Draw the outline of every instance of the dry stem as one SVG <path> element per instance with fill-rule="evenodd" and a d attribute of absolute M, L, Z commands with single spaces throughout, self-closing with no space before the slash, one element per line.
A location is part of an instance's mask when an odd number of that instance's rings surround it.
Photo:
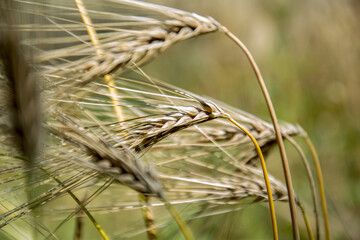
<path fill-rule="evenodd" d="M 266 86 L 259 69 L 251 54 L 245 45 L 233 34 L 226 28 L 220 25 L 221 30 L 242 49 L 245 54 L 249 60 L 258 80 L 259 83 L 267 104 L 273 123 L 276 134 L 277 141 L 279 146 L 282 162 L 287 188 L 288 186 L 288 192 L 290 209 L 292 222 L 293 236 L 295 240 L 299 240 L 300 239 L 297 221 L 296 214 L 296 207 L 293 188 L 292 183 L 290 170 L 288 162 L 285 148 L 281 134 L 280 128 L 278 122 L 274 108 L 269 94 L 267 90 Z"/>

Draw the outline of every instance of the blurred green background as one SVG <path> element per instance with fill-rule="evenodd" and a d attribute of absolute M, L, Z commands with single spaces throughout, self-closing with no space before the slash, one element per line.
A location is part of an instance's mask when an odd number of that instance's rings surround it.
<path fill-rule="evenodd" d="M 360 239 L 360 183 L 359 179 L 360 167 L 359 155 L 360 113 L 358 105 L 360 99 L 360 1 L 316 0 L 293 1 L 277 0 L 273 1 L 257 0 L 211 0 L 180 0 L 178 1 L 151 1 L 207 16 L 211 16 L 227 27 L 245 43 L 253 54 L 261 70 L 268 87 L 279 118 L 287 122 L 300 124 L 308 133 L 314 142 L 320 156 L 326 188 L 333 239 Z M 268 112 L 258 84 L 250 66 L 241 50 L 223 34 L 215 33 L 182 42 L 170 48 L 158 58 L 144 67 L 145 71 L 151 76 L 202 95 L 210 96 L 269 120 Z M 237 239 L 241 237 L 252 239 L 260 239 L 272 237 L 267 208 L 254 205 L 239 212 L 220 216 L 214 224 L 209 221 L 208 225 L 223 229 L 214 239 Z M 311 203 L 307 181 L 301 162 L 289 145 L 290 164 L 296 190 L 305 201 Z M 277 203 L 280 235 L 282 239 L 291 238 L 290 216 L 286 203 Z M 276 148 L 268 163 L 271 173 L 281 178 L 281 165 Z"/>

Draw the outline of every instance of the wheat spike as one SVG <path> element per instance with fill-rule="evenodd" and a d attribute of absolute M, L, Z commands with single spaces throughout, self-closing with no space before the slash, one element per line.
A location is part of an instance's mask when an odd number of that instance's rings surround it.
<path fill-rule="evenodd" d="M 105 141 L 97 137 L 93 134 L 85 132 L 83 128 L 67 117 L 62 115 L 60 111 L 56 111 L 56 118 L 61 118 L 59 122 L 63 123 L 63 126 L 50 125 L 49 128 L 50 132 L 70 142 L 80 146 L 74 146 L 84 149 L 92 155 L 95 168 L 102 173 L 109 175 L 120 182 L 144 194 L 151 194 L 160 198 L 163 198 L 161 190 L 161 184 L 157 178 L 155 171 L 149 171 L 135 155 L 125 148 L 120 151 L 113 147 Z"/>
<path fill-rule="evenodd" d="M 93 46 L 89 43 L 90 39 L 86 32 L 86 26 L 75 14 L 78 10 L 73 3 L 64 1 L 63 5 L 53 5 L 17 0 L 17 2 L 30 7 L 39 5 L 43 8 L 43 12 L 39 13 L 26 12 L 25 14 L 38 16 L 45 23 L 41 25 L 33 25 L 25 24 L 17 26 L 20 31 L 47 31 L 52 28 L 54 32 L 63 32 L 62 36 L 58 34 L 41 39 L 29 40 L 25 41 L 39 52 L 37 61 L 43 65 L 43 73 L 58 85 L 63 84 L 63 80 L 52 78 L 53 75 L 65 77 L 69 77 L 68 82 L 80 78 L 83 84 L 95 79 L 100 76 L 104 76 L 111 73 L 118 74 L 135 63 L 141 65 L 159 54 L 175 43 L 203 34 L 216 31 L 217 27 L 210 18 L 206 18 L 195 14 L 154 4 L 131 1 L 104 2 L 104 6 L 110 8 L 111 12 L 95 10 L 92 4 L 87 4 L 89 16 L 94 20 L 93 29 L 97 31 L 98 41 L 95 52 Z M 138 17 L 123 13 L 123 8 L 130 8 L 147 14 L 150 17 Z M 70 17 L 59 16 L 57 11 L 64 10 L 71 12 Z M 112 15 L 105 24 L 96 20 L 108 15 Z"/>

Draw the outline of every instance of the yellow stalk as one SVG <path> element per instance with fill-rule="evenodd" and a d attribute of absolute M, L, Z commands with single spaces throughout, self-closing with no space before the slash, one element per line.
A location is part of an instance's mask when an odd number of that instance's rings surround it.
<path fill-rule="evenodd" d="M 108 90 L 110 94 L 113 105 L 117 118 L 118 121 L 121 122 L 125 120 L 122 109 L 117 104 L 116 96 L 118 96 L 114 81 L 112 75 L 107 74 L 107 75 L 104 76 L 105 81 L 108 86 Z"/>
<path fill-rule="evenodd" d="M 277 118 L 270 96 L 268 92 L 260 71 L 252 55 L 245 45 L 232 33 L 225 27 L 218 23 L 218 28 L 222 31 L 233 41 L 238 45 L 245 54 L 249 61 L 253 69 L 267 104 L 268 108 L 273 124 L 276 135 L 276 139 L 278 144 L 282 161 L 283 170 L 285 177 L 287 187 L 288 191 L 289 204 L 292 222 L 293 236 L 295 240 L 299 240 L 300 238 L 297 221 L 296 214 L 296 207 L 294 194 L 291 176 L 290 170 L 287 158 L 286 152 Z"/>
<path fill-rule="evenodd" d="M 315 148 L 307 134 L 306 133 L 302 135 L 304 136 L 305 141 L 309 148 L 315 163 L 315 166 L 318 179 L 320 195 L 322 209 L 324 221 L 325 229 L 325 234 L 326 240 L 330 240 L 330 232 L 328 216 L 326 202 L 324 186 L 322 172 L 320 162 L 316 151 Z"/>
<path fill-rule="evenodd" d="M 293 138 L 287 135 L 284 135 L 284 136 L 294 147 L 299 154 L 302 160 L 306 170 L 310 184 L 311 191 L 314 208 L 315 217 L 316 225 L 316 239 L 318 240 L 320 239 L 319 226 L 319 213 L 317 205 L 318 201 L 316 193 L 315 184 L 314 178 L 309 164 L 307 159 L 304 153 L 299 145 Z"/>
<path fill-rule="evenodd" d="M 144 204 L 142 208 L 143 217 L 145 221 L 145 223 L 147 230 L 147 235 L 149 240 L 156 240 L 157 238 L 157 233 L 156 229 L 154 225 L 154 220 L 152 212 L 150 208 L 145 205 L 148 204 L 148 197 L 141 193 L 139 193 L 139 195 L 140 201 Z"/>
<path fill-rule="evenodd" d="M 275 240 L 279 239 L 278 238 L 278 234 L 276 218 L 274 205 L 271 188 L 268 175 L 264 158 L 260 147 L 258 143 L 251 133 L 244 128 L 233 119 L 230 115 L 226 114 L 225 113 L 225 117 L 245 133 L 250 138 L 253 143 L 255 147 L 261 162 L 264 178 L 267 190 L 268 195 L 268 199 L 271 217 L 272 222 L 273 238 Z"/>
<path fill-rule="evenodd" d="M 79 10 L 81 16 L 85 24 L 86 28 L 94 47 L 95 47 L 96 54 L 100 57 L 104 54 L 100 46 L 100 43 L 96 33 L 96 31 L 93 26 L 92 22 L 89 16 L 82 0 L 74 0 Z M 105 81 L 108 86 L 108 90 L 110 94 L 110 95 L 117 118 L 118 121 L 123 121 L 124 119 L 123 113 L 121 108 L 118 105 L 116 98 L 116 96 L 118 96 L 113 77 L 108 74 L 104 76 Z"/>

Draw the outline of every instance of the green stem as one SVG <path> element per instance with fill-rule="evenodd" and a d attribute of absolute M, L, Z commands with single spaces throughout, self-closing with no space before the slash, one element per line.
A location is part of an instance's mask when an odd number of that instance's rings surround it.
<path fill-rule="evenodd" d="M 194 240 L 194 238 L 191 231 L 187 225 L 180 216 L 176 210 L 166 199 L 162 199 L 166 207 L 169 211 L 178 225 L 186 240 Z"/>
<path fill-rule="evenodd" d="M 303 206 L 299 201 L 298 205 L 303 215 L 304 221 L 308 232 L 309 238 L 310 240 L 314 240 L 313 234 L 308 220 L 307 215 Z"/>

